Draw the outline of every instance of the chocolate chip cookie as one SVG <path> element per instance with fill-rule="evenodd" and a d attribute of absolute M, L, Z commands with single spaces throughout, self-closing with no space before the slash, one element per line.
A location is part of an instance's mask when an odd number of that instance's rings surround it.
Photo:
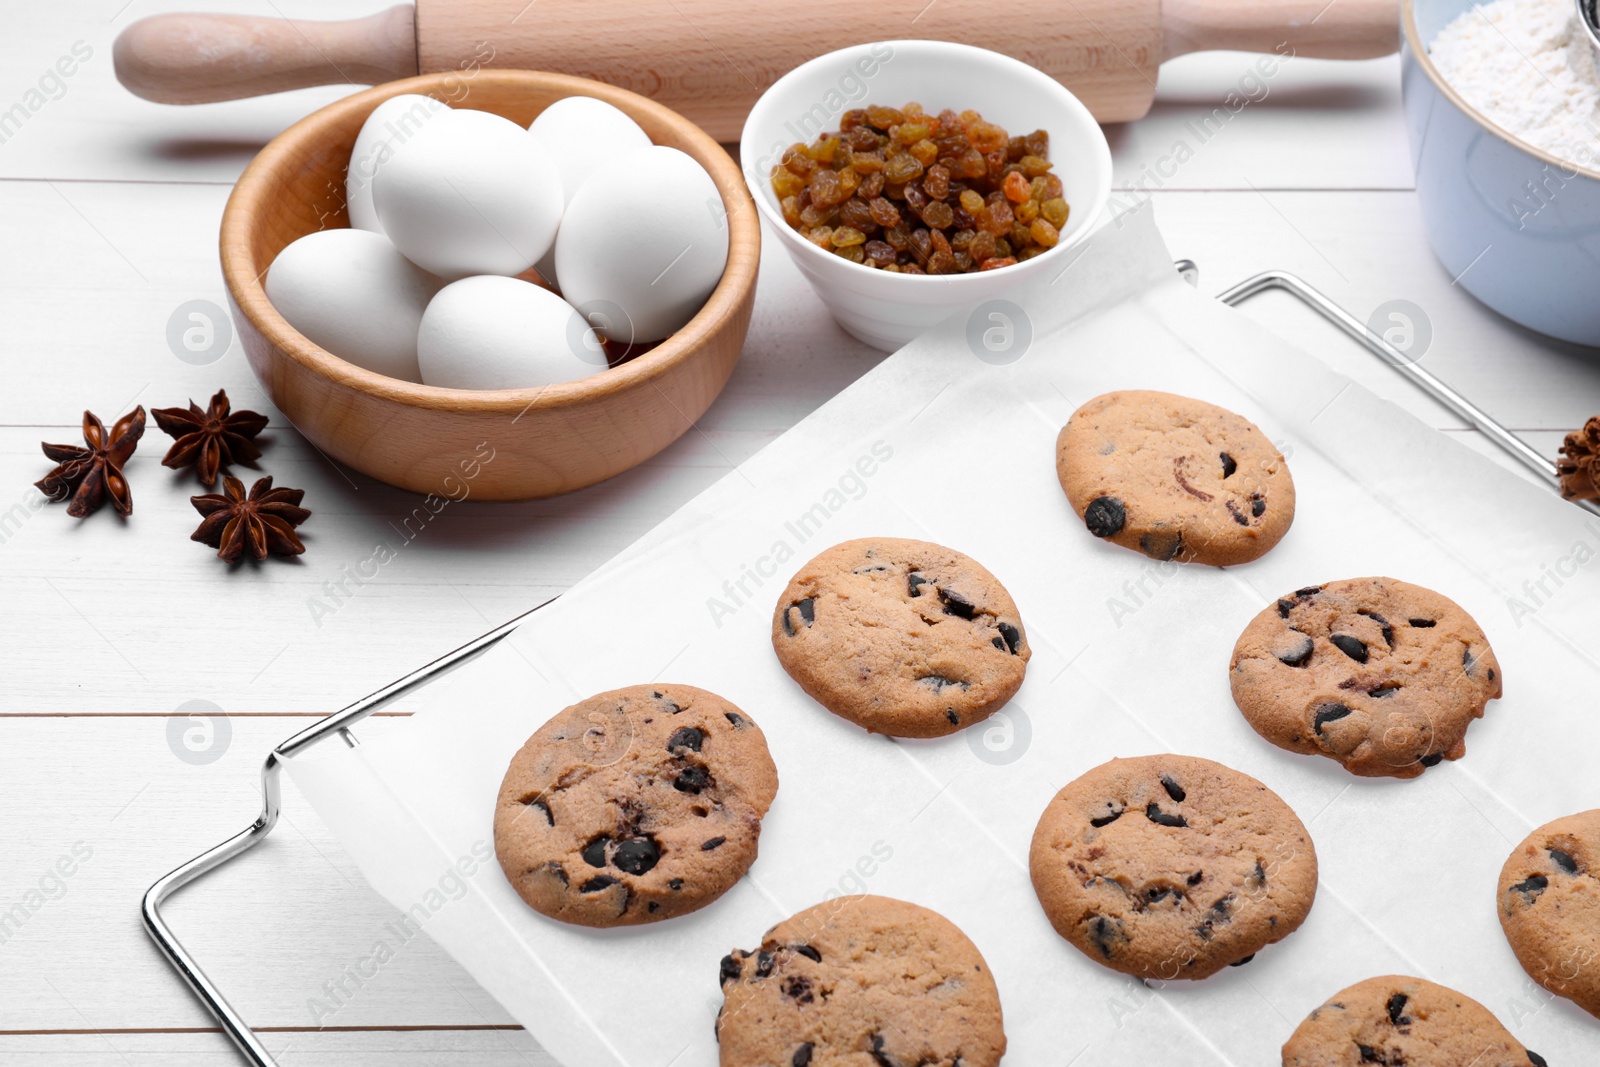
<path fill-rule="evenodd" d="M 1369 979 L 1346 988 L 1315 1010 L 1301 1023 L 1282 1048 L 1282 1067 L 1373 1067 L 1548 1067 L 1543 1057 L 1524 1048 L 1483 1005 L 1452 989 L 1414 977 L 1386 976 Z"/>
<path fill-rule="evenodd" d="M 1110 760 L 1069 783 L 1050 802 L 1037 825 L 1030 851 L 1030 871 L 1037 896 L 1055 931 L 1096 963 L 1142 979 L 1201 979 L 1229 966 L 1247 963 L 1256 952 L 1297 930 L 1310 910 L 1317 889 L 1317 859 L 1311 839 L 1295 813 L 1269 788 L 1247 775 L 1203 758 L 1169 754 Z"/>
<path fill-rule="evenodd" d="M 1551 992 L 1567 998 L 1600 1018 L 1600 809 L 1556 819 L 1537 829 L 1517 847 L 1505 863 L 1499 881 L 1499 917 L 1506 936 L 1519 961 L 1530 976 Z"/>
<path fill-rule="evenodd" d="M 1031 654 L 1016 605 L 1002 584 L 981 565 L 957 551 L 924 541 L 870 537 L 833 546 L 805 565 L 791 580 L 777 603 L 772 626 L 772 642 L 782 666 L 808 694 L 833 713 L 875 732 L 903 737 L 934 737 L 949 734 L 984 719 L 1007 702 L 1020 686 Z"/>
<path fill-rule="evenodd" d="M 1252 422 L 1230 411 L 1202 401 L 1163 392 L 1134 390 L 1108 393 L 1087 402 L 1074 413 L 1058 435 L 1056 453 L 1058 478 L 1074 511 L 1094 535 L 1161 561 L 1174 560 L 1222 566 L 1249 562 L 1267 553 L 1289 530 L 1295 511 L 1295 489 L 1284 457 Z"/>
<path fill-rule="evenodd" d="M 1486 636 L 1465 610 L 1439 593 L 1390 578 L 1370 576 L 1303 588 L 1265 608 L 1242 632 L 1232 655 L 1230 675 L 1233 698 L 1251 726 L 1269 742 L 1291 751 L 1328 756 L 1356 775 L 1412 778 L 1443 760 L 1463 757 L 1465 730 L 1502 691 L 1501 671 Z"/>
<path fill-rule="evenodd" d="M 1006 1048 L 998 990 L 978 948 L 948 919 L 924 907 L 881 896 L 839 897 L 800 912 L 769 930 L 757 950 L 733 952 L 722 959 L 720 977 L 725 1002 L 715 1021 L 723 1067 L 996 1067 Z"/>
<path fill-rule="evenodd" d="M 777 791 L 777 774 L 761 730 L 746 713 L 717 695 L 691 686 L 658 684 L 628 687 L 595 695 L 561 711 L 536 731 L 512 759 L 500 789 L 494 823 L 495 850 L 506 877 L 528 905 L 553 919 L 591 927 L 635 925 L 690 913 L 714 901 L 738 880 L 756 858 L 761 822 Z"/>

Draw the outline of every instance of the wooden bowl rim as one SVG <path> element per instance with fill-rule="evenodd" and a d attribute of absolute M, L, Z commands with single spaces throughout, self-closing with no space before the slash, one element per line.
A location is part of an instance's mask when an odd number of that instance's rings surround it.
<path fill-rule="evenodd" d="M 622 365 L 577 380 L 540 387 L 509 390 L 458 390 L 407 382 L 361 368 L 310 342 L 280 315 L 269 300 L 251 256 L 250 237 L 258 218 L 267 208 L 267 186 L 272 175 L 305 144 L 322 135 L 328 124 L 356 112 L 368 115 L 381 101 L 403 93 L 427 94 L 458 75 L 452 72 L 423 75 L 384 83 L 329 104 L 294 123 L 264 146 L 242 173 L 225 206 L 220 235 L 221 266 L 225 284 L 237 308 L 268 343 L 306 369 L 352 391 L 417 408 L 479 414 L 514 414 L 596 401 L 657 379 L 694 356 L 737 312 L 754 288 L 760 253 L 759 217 L 741 172 L 723 147 L 682 115 L 640 94 L 591 79 L 540 71 L 482 69 L 472 78 L 506 90 L 537 88 L 601 99 L 636 118 L 643 114 L 675 129 L 696 151 L 689 153 L 708 171 L 722 199 L 728 225 L 729 255 L 722 275 L 706 303 L 687 324 L 651 350 Z"/>

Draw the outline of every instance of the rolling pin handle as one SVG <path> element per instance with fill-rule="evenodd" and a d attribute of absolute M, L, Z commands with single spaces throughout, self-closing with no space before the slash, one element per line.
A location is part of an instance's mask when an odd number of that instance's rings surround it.
<path fill-rule="evenodd" d="M 1399 49 L 1400 25 L 1399 0 L 1161 0 L 1164 60 L 1199 51 L 1232 50 L 1333 59 L 1365 59 L 1390 55 Z"/>
<path fill-rule="evenodd" d="M 116 39 L 112 53 L 116 75 L 123 86 L 142 98 L 160 103 L 187 104 L 221 101 L 325 84 L 375 84 L 418 74 L 414 7 L 406 3 L 361 19 L 332 22 L 298 22 L 287 19 L 213 14 L 164 14 L 147 17 L 128 26 Z"/>

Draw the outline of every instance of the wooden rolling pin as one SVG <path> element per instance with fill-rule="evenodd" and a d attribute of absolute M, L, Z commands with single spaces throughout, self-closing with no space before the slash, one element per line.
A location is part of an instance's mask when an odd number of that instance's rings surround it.
<path fill-rule="evenodd" d="M 1008 54 L 1047 72 L 1073 90 L 1103 123 L 1141 118 L 1151 106 L 1160 62 L 1193 51 L 1228 49 L 1344 59 L 1372 58 L 1396 51 L 1399 34 L 1398 0 L 897 0 L 814 0 L 783 10 L 743 0 L 423 0 L 355 20 L 319 23 L 230 15 L 162 14 L 132 23 L 114 43 L 114 64 L 122 85 L 147 100 L 178 104 L 213 102 L 323 84 L 371 84 L 417 74 L 491 66 L 555 71 L 594 78 L 648 95 L 687 116 L 721 141 L 735 141 L 754 100 L 782 74 L 808 59 L 853 42 L 914 37 L 970 43 Z"/>

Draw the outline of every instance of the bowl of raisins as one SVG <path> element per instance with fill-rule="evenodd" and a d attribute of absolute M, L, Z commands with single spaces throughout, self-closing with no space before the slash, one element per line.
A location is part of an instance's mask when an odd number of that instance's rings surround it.
<path fill-rule="evenodd" d="M 1035 280 L 1064 269 L 1063 252 L 1088 236 L 1109 200 L 1112 169 L 1108 141 L 1085 105 L 1054 79 L 1024 62 L 984 49 L 948 42 L 901 40 L 851 46 L 803 64 L 779 79 L 752 108 L 741 138 L 741 163 L 759 212 L 842 328 L 873 347 L 893 351 L 964 306 L 1019 292 Z"/>

